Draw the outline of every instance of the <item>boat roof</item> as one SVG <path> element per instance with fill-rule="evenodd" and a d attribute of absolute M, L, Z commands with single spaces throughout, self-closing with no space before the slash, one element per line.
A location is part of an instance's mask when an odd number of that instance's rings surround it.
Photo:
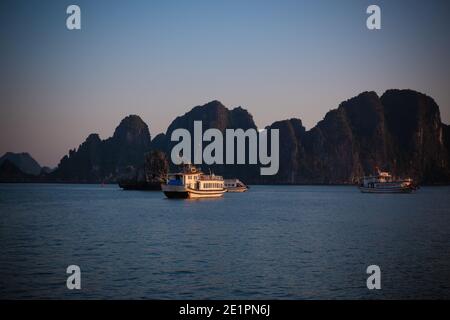
<path fill-rule="evenodd" d="M 205 174 L 201 171 L 197 169 L 194 165 L 190 164 L 186 164 L 184 165 L 183 166 L 182 171 L 174 173 L 170 173 L 167 175 L 194 175 L 199 176 L 199 180 L 223 180 L 222 176 L 215 175 L 212 173 L 208 175 Z"/>

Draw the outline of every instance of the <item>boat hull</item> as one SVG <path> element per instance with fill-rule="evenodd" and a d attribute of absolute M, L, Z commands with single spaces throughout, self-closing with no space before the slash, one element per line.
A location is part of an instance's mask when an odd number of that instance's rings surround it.
<path fill-rule="evenodd" d="M 163 191 L 166 197 L 172 199 L 188 199 L 189 197 L 189 196 L 188 192 L 177 192 Z"/>
<path fill-rule="evenodd" d="M 383 194 L 392 193 L 411 193 L 415 189 L 411 187 L 371 187 L 373 188 L 359 186 L 359 188 L 362 193 L 385 193 Z"/>
<path fill-rule="evenodd" d="M 176 186 L 164 184 L 160 186 L 167 198 L 180 199 L 185 199 L 208 198 L 215 198 L 222 197 L 226 191 L 225 189 L 209 190 L 199 190 L 193 189 L 183 186 Z"/>
<path fill-rule="evenodd" d="M 229 187 L 231 188 L 227 188 L 227 192 L 234 192 L 238 193 L 241 192 L 245 192 L 249 189 L 245 187 Z"/>

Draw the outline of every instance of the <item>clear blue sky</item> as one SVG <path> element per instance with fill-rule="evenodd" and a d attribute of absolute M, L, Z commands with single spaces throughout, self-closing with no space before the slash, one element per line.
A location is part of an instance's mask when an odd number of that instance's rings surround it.
<path fill-rule="evenodd" d="M 258 126 L 265 126 L 275 121 L 293 117 L 301 118 L 306 128 L 311 128 L 333 107 L 362 91 L 373 90 L 381 94 L 388 88 L 410 88 L 432 95 L 440 106 L 443 122 L 450 123 L 450 31 L 450 1 L 350 1 L 232 0 L 91 1 L 73 0 L 43 1 L 1 0 L 0 5 L 0 109 L 0 153 L 28 151 L 43 165 L 55 166 L 69 149 L 77 147 L 91 132 L 98 132 L 103 139 L 109 137 L 121 119 L 128 114 L 139 114 L 149 126 L 152 136 L 164 131 L 173 119 L 195 106 L 217 98 L 229 107 L 242 106 L 252 113 Z M 65 26 L 66 6 L 77 3 L 82 9 L 82 31 L 68 31 Z M 369 31 L 366 27 L 366 7 L 376 3 L 382 8 L 382 31 Z"/>

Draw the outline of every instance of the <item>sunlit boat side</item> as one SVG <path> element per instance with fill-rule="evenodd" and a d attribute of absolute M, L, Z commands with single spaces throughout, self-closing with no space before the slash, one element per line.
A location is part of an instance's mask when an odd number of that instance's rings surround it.
<path fill-rule="evenodd" d="M 181 172 L 175 173 L 169 173 L 166 183 L 161 185 L 162 190 L 168 198 L 213 198 L 222 197 L 226 190 L 224 187 L 224 181 L 222 177 L 213 174 L 205 175 L 195 167 L 191 165 L 186 165 Z"/>

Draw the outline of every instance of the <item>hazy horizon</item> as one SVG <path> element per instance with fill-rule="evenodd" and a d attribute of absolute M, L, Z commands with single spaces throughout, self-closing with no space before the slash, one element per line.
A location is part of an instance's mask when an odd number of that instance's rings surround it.
<path fill-rule="evenodd" d="M 77 148 L 90 133 L 98 133 L 102 139 L 110 138 L 121 119 L 130 114 L 137 114 L 148 124 L 152 138 L 166 129 L 172 121 L 192 108 L 219 99 L 227 108 L 242 106 L 252 114 L 259 128 L 280 120 L 299 117 L 308 130 L 340 103 L 364 91 L 374 91 L 381 96 L 387 89 L 411 89 L 430 95 L 440 107 L 442 122 L 450 124 L 450 93 L 448 89 L 450 69 L 450 40 L 447 36 L 450 26 L 447 16 L 450 6 L 449 1 L 375 1 L 356 0 L 342 1 L 236 1 L 128 1 L 19 1 L 0 2 L 0 38 L 3 44 L 0 54 L 1 80 L 0 98 L 1 114 L 0 156 L 7 152 L 28 152 L 42 165 L 54 167 L 69 149 Z M 79 4 L 82 12 L 82 31 L 68 31 L 65 25 L 66 9 L 69 4 Z M 377 3 L 382 9 L 382 30 L 371 31 L 366 28 L 366 7 Z"/>

